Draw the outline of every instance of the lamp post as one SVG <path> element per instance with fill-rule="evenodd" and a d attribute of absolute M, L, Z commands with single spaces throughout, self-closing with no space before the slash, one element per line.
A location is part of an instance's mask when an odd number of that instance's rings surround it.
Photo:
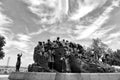
<path fill-rule="evenodd" d="M 10 57 L 8 57 L 7 64 L 6 68 L 7 67 L 8 69 L 10 58 Z"/>

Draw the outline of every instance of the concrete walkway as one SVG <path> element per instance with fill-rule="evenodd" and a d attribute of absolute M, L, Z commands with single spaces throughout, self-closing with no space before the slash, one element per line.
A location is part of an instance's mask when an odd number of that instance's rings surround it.
<path fill-rule="evenodd" d="M 0 80 L 9 80 L 8 77 L 10 75 L 0 75 Z"/>
<path fill-rule="evenodd" d="M 0 78 L 7 77 L 10 75 L 0 75 Z"/>
<path fill-rule="evenodd" d="M 11 73 L 9 79 L 12 80 L 120 80 L 120 73 L 49 73 L 35 72 L 13 72 L 15 73 Z"/>

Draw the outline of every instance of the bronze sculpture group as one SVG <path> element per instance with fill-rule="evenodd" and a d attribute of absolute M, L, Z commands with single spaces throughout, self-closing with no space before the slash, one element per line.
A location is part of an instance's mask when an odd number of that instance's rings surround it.
<path fill-rule="evenodd" d="M 70 42 L 67 40 L 60 40 L 60 39 L 58 36 L 57 39 L 53 41 L 52 41 L 48 39 L 47 42 L 38 42 L 38 45 L 35 47 L 33 56 L 34 62 L 32 65 L 29 65 L 28 70 L 30 72 L 70 72 L 74 73 L 87 72 L 114 72 L 114 69 L 108 65 L 104 64 L 105 63 L 100 63 L 98 60 L 90 62 L 92 61 L 86 56 L 84 48 L 79 44 L 71 42 Z"/>

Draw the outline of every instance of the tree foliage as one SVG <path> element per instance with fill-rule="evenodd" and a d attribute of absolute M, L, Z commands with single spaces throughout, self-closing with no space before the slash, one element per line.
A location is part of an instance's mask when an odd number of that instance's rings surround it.
<path fill-rule="evenodd" d="M 92 42 L 91 48 L 89 52 L 93 51 L 93 53 L 95 57 L 93 58 L 98 59 L 102 56 L 104 57 L 101 57 L 105 59 L 104 60 L 103 62 L 107 64 L 112 65 L 120 66 L 120 50 L 119 49 L 115 51 L 114 51 L 111 49 L 99 39 L 93 39 L 93 44 Z"/>
<path fill-rule="evenodd" d="M 2 58 L 6 55 L 5 54 L 3 51 L 3 46 L 5 46 L 5 38 L 2 36 L 0 36 L 0 59 L 4 59 Z"/>
<path fill-rule="evenodd" d="M 97 60 L 102 56 L 107 53 L 108 46 L 101 41 L 101 40 L 97 38 L 98 39 L 93 39 L 93 41 L 91 45 L 91 47 L 90 47 L 88 52 L 93 56 L 95 56 L 93 57 Z"/>
<path fill-rule="evenodd" d="M 120 66 L 120 50 L 118 49 L 119 50 L 114 51 L 111 57 L 112 59 L 111 58 L 112 65 L 115 65 Z"/>

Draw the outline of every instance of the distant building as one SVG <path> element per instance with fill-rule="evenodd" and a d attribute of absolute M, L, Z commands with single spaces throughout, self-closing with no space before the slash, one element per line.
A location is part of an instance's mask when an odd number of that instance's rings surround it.
<path fill-rule="evenodd" d="M 16 69 L 15 66 L 0 66 L 0 74 L 7 74 L 13 72 L 15 72 Z M 27 67 L 21 67 L 20 70 L 20 72 L 27 72 Z"/>

